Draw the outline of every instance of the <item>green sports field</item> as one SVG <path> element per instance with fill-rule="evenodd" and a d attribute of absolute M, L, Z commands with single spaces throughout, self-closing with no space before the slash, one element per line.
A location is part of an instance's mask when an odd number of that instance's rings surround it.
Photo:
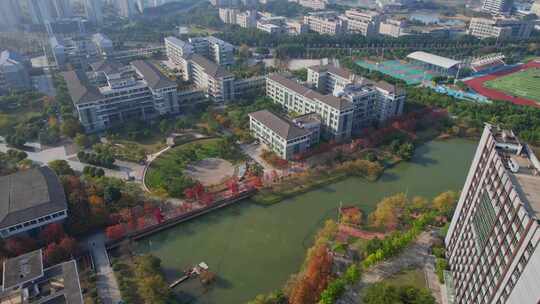
<path fill-rule="evenodd" d="M 501 91 L 507 94 L 519 97 L 540 101 L 540 68 L 532 68 L 511 74 L 485 82 L 484 85 L 485 87 Z"/>

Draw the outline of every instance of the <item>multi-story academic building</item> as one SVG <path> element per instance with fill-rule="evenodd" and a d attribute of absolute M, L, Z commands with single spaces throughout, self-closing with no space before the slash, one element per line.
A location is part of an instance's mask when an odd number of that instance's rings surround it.
<path fill-rule="evenodd" d="M 316 12 L 310 13 L 304 17 L 304 22 L 310 30 L 321 34 L 325 34 L 334 35 L 342 33 L 346 31 L 346 23 L 343 19 L 338 17 L 337 13 L 332 11 L 327 11 L 323 12 Z"/>
<path fill-rule="evenodd" d="M 402 114 L 404 105 L 406 98 L 405 91 L 398 87 L 383 81 L 376 82 L 363 78 L 357 78 L 351 71 L 331 65 L 309 66 L 307 81 L 323 93 L 328 94 L 332 94 L 346 100 L 350 101 L 354 107 L 353 124 L 353 133 L 357 133 L 362 128 L 386 121 L 394 117 Z"/>
<path fill-rule="evenodd" d="M 506 13 L 511 11 L 513 3 L 513 0 L 483 0 L 482 10 L 489 13 L 497 15 L 502 13 Z"/>
<path fill-rule="evenodd" d="M 353 109 L 353 104 L 347 100 L 330 95 L 324 95 L 318 92 L 303 86 L 297 82 L 277 74 L 267 76 L 266 91 L 267 95 L 276 103 L 278 103 L 289 112 L 293 112 L 301 114 L 317 113 L 321 116 L 322 130 L 322 136 L 326 138 L 338 141 L 346 140 L 351 136 Z"/>
<path fill-rule="evenodd" d="M 525 143 L 520 141 L 512 131 L 500 129 L 496 126 L 486 124 L 455 211 L 445 240 L 447 257 L 450 268 L 447 284 L 455 304 L 484 303 L 503 304 L 539 303 L 540 295 L 540 247 L 540 163 L 531 148 Z"/>
<path fill-rule="evenodd" d="M 344 13 L 347 23 L 347 30 L 352 33 L 358 33 L 368 37 L 372 37 L 377 35 L 379 31 L 380 19 L 381 19 L 380 14 L 374 11 L 361 10 L 357 9 L 349 9 Z"/>
<path fill-rule="evenodd" d="M 177 92 L 177 84 L 169 79 L 150 63 L 146 61 L 138 60 L 125 67 L 113 63 L 97 64 L 92 65 L 93 71 L 87 75 L 81 71 L 68 71 L 63 74 L 69 92 L 79 115 L 79 120 L 87 132 L 93 132 L 103 130 L 134 119 L 149 120 L 159 115 L 174 114 L 179 112 L 179 104 Z"/>
<path fill-rule="evenodd" d="M 166 50 L 169 60 L 178 67 L 182 76 L 183 80 L 193 82 L 196 87 L 204 91 L 209 98 L 217 102 L 225 102 L 233 100 L 236 97 L 241 97 L 254 91 L 264 88 L 265 82 L 261 77 L 254 77 L 242 79 L 235 79 L 234 75 L 227 70 L 223 65 L 228 65 L 234 63 L 233 52 L 233 47 L 229 44 L 213 37 L 197 38 L 191 38 L 188 43 L 173 37 L 165 38 L 166 46 Z"/>
<path fill-rule="evenodd" d="M 280 157 L 287 160 L 292 159 L 293 156 L 307 151 L 310 147 L 318 141 L 318 133 L 314 133 L 311 129 L 301 127 L 288 119 L 275 114 L 267 110 L 262 110 L 249 114 L 250 120 L 250 130 L 252 135 L 274 152 Z"/>
<path fill-rule="evenodd" d="M 498 17 L 492 18 L 472 18 L 468 30 L 468 34 L 479 38 L 483 38 L 512 39 L 526 39 L 530 37 L 532 30 L 534 26 L 534 22 L 530 20 L 522 20 L 514 18 Z"/>

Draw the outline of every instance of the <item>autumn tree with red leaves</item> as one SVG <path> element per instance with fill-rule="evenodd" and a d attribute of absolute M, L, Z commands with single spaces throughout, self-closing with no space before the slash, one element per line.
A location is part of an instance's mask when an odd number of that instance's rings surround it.
<path fill-rule="evenodd" d="M 323 290 L 327 287 L 328 283 L 331 278 L 332 258 L 325 244 L 319 244 L 310 250 L 306 268 L 304 273 L 300 274 L 294 287 L 291 292 L 289 300 L 289 304 L 313 304 L 317 303 Z"/>
<path fill-rule="evenodd" d="M 78 251 L 78 245 L 77 241 L 73 238 L 67 236 L 63 238 L 59 242 L 58 246 L 69 256 L 73 256 L 77 255 Z"/>
<path fill-rule="evenodd" d="M 5 247 L 6 249 L 11 255 L 16 256 L 29 252 L 38 248 L 36 241 L 34 239 L 27 237 L 11 237 L 5 241 Z"/>
<path fill-rule="evenodd" d="M 62 225 L 58 223 L 52 223 L 44 227 L 43 229 L 39 235 L 40 240 L 46 241 L 46 245 L 47 244 L 58 241 L 65 236 L 65 233 Z"/>
<path fill-rule="evenodd" d="M 115 224 L 117 225 L 110 226 L 106 228 L 106 235 L 109 239 L 113 240 L 117 240 L 125 236 L 126 231 L 125 230 L 124 226 L 121 224 Z"/>

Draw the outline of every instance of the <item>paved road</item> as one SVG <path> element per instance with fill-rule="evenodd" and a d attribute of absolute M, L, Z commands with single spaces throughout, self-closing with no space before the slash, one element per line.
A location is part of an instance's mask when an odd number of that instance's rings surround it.
<path fill-rule="evenodd" d="M 244 154 L 248 155 L 250 157 L 254 160 L 264 168 L 265 173 L 270 172 L 275 170 L 274 168 L 263 159 L 262 159 L 261 155 L 265 147 L 261 144 L 251 143 L 249 144 L 244 144 L 240 145 L 240 147 Z"/>
<path fill-rule="evenodd" d="M 66 146 L 62 145 L 63 146 L 52 147 L 41 150 L 41 145 L 34 143 L 30 143 L 26 145 L 34 148 L 34 151 L 23 151 L 27 153 L 29 159 L 41 165 L 44 165 L 53 160 L 66 160 L 74 171 L 83 172 L 84 167 L 89 165 L 77 160 L 75 151 L 66 152 Z M 117 161 L 114 163 L 118 165 L 118 170 L 103 168 L 106 176 L 119 178 L 122 179 L 127 179 L 132 176 L 138 181 L 142 181 L 143 172 L 144 166 L 134 163 L 122 161 Z M 13 149 L 12 147 L 8 147 L 6 144 L 1 142 L 3 138 L 0 138 L 0 152 L 5 152 L 9 149 Z"/>
<path fill-rule="evenodd" d="M 437 303 L 442 303 L 441 294 L 441 288 L 434 270 L 434 257 L 428 252 L 435 239 L 431 232 L 422 232 L 416 241 L 397 256 L 373 266 L 363 273 L 361 281 L 356 285 L 351 288 L 348 288 L 341 298 L 335 303 L 340 304 L 358 303 L 362 290 L 367 286 L 384 280 L 404 270 L 414 268 L 419 268 L 425 271 L 428 288 L 430 288 L 434 297 L 436 298 Z"/>
<path fill-rule="evenodd" d="M 96 234 L 87 239 L 87 245 L 91 252 L 94 262 L 96 268 L 97 280 L 96 284 L 97 286 L 98 295 L 102 301 L 103 304 L 117 304 L 122 300 L 118 284 L 110 264 L 108 255 L 104 244 L 105 236 L 102 234 Z"/>

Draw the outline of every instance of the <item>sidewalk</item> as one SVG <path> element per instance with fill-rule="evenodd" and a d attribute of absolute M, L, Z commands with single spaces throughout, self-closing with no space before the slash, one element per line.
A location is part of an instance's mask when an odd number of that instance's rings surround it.
<path fill-rule="evenodd" d="M 91 252 L 94 262 L 96 268 L 97 280 L 96 284 L 99 297 L 101 299 L 103 304 L 117 304 L 122 301 L 120 292 L 117 281 L 112 270 L 104 242 L 106 237 L 102 234 L 97 234 L 90 237 L 87 241 L 87 245 Z"/>

